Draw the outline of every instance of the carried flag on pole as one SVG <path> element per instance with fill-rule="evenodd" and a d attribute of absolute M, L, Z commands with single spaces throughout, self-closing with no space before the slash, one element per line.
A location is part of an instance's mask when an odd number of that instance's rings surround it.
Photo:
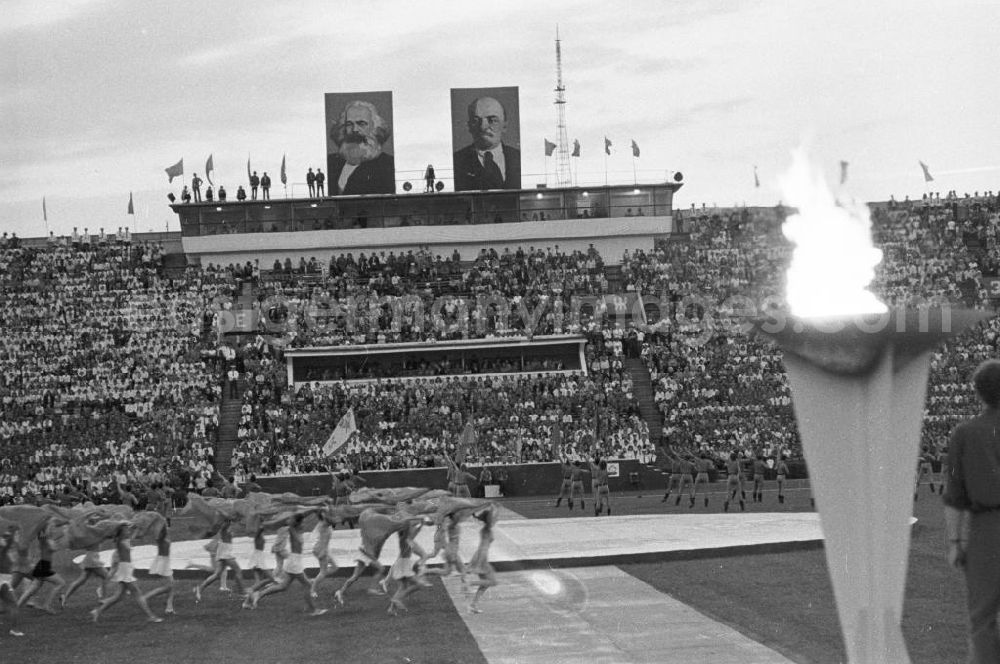
<path fill-rule="evenodd" d="M 574 157 L 580 157 L 580 144 L 578 140 L 574 138 L 573 150 L 571 156 Z"/>
<path fill-rule="evenodd" d="M 605 147 L 605 151 L 606 155 L 610 155 L 611 153 L 612 142 L 606 137 L 604 139 Z"/>
<path fill-rule="evenodd" d="M 546 157 L 551 156 L 556 148 L 556 144 L 552 142 L 547 139 L 544 139 L 544 143 L 545 155 Z"/>
<path fill-rule="evenodd" d="M 280 173 L 280 180 L 284 186 L 287 184 L 286 165 L 286 158 L 284 154 L 283 156 Z"/>
<path fill-rule="evenodd" d="M 47 213 L 46 200 L 44 196 L 43 197 L 42 205 L 43 209 L 43 221 L 47 222 Z"/>
<path fill-rule="evenodd" d="M 474 425 L 470 416 L 463 429 L 459 437 L 456 453 L 455 463 L 458 464 L 464 463 L 469 451 L 476 443 L 477 437 Z"/>
<path fill-rule="evenodd" d="M 325 456 L 330 456 L 337 452 L 349 439 L 351 435 L 357 431 L 356 421 L 352 407 L 340 420 L 323 447 L 323 452 Z"/>
<path fill-rule="evenodd" d="M 213 156 L 214 155 L 210 154 L 206 162 L 205 169 L 206 177 L 208 180 L 210 185 L 214 186 L 214 183 L 212 181 L 211 174 L 214 169 Z"/>
<path fill-rule="evenodd" d="M 754 167 L 754 178 L 755 188 L 759 188 L 760 187 L 760 183 L 756 164 Z"/>
<path fill-rule="evenodd" d="M 634 138 L 631 142 L 631 146 L 633 157 L 638 158 L 640 155 L 640 151 L 639 147 L 635 141 L 634 142 Z"/>
<path fill-rule="evenodd" d="M 925 182 L 930 182 L 934 181 L 934 179 L 929 171 L 929 167 L 923 162 L 919 160 L 919 164 L 922 169 Z"/>
<path fill-rule="evenodd" d="M 128 205 L 127 210 L 127 214 L 135 216 L 134 215 L 134 210 L 133 197 L 132 192 L 130 192 Z"/>
<path fill-rule="evenodd" d="M 553 458 L 557 457 L 563 442 L 563 435 L 560 424 L 556 423 L 551 430 L 550 439 L 550 453 Z"/>
<path fill-rule="evenodd" d="M 168 182 L 172 182 L 172 178 L 182 176 L 184 172 L 183 163 L 183 158 L 175 164 L 165 169 L 166 173 L 168 176 Z"/>
<path fill-rule="evenodd" d="M 247 177 L 248 181 L 250 180 L 251 176 L 251 166 L 250 157 L 248 153 L 247 168 Z"/>
<path fill-rule="evenodd" d="M 840 184 L 842 185 L 846 183 L 848 176 L 848 162 L 841 160 L 840 163 Z"/>

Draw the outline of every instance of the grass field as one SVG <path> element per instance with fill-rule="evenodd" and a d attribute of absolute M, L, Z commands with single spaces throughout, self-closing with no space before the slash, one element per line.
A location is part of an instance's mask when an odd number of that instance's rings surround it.
<path fill-rule="evenodd" d="M 325 617 L 306 618 L 300 590 L 265 598 L 257 611 L 241 611 L 237 599 L 212 587 L 202 604 L 195 605 L 191 591 L 195 580 L 178 580 L 177 616 L 158 624 L 148 624 L 128 598 L 108 611 L 97 626 L 90 623 L 87 611 L 94 605 L 93 585 L 84 586 L 60 615 L 52 616 L 25 608 L 23 615 L 24 638 L 13 638 L 0 631 L 0 662 L 127 662 L 131 663 L 238 662 L 270 662 L 477 663 L 486 661 L 440 581 L 411 597 L 409 613 L 399 617 L 387 616 L 385 598 L 366 595 L 366 579 L 351 589 L 346 608 L 333 608 L 331 595 L 342 579 L 327 580 L 319 603 L 332 609 Z M 806 551 L 619 566 L 626 572 L 799 662 L 830 663 L 845 661 L 823 550 Z M 939 498 L 924 490 L 914 507 L 918 522 L 913 531 L 903 629 L 915 664 L 961 662 L 965 651 L 964 593 L 961 576 L 944 563 L 943 524 Z M 613 496 L 615 515 L 658 513 L 720 512 L 722 507 L 716 494 L 709 508 L 698 505 L 694 510 L 660 502 L 658 494 Z M 552 508 L 552 499 L 503 499 L 502 504 L 528 518 L 579 516 L 580 512 Z M 748 511 L 802 511 L 810 509 L 807 491 L 791 491 L 785 505 L 778 505 L 771 492 L 763 505 L 747 504 Z M 153 610 L 162 615 L 162 598 L 156 598 Z"/>

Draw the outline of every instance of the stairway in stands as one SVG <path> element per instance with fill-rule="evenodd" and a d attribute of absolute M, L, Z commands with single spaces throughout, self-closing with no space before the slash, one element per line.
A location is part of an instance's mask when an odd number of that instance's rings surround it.
<path fill-rule="evenodd" d="M 624 288 L 622 270 L 620 265 L 606 265 L 604 267 L 604 275 L 608 282 L 608 293 L 614 294 L 624 292 Z"/>
<path fill-rule="evenodd" d="M 215 447 L 216 471 L 227 479 L 231 473 L 231 459 L 236 442 L 238 425 L 241 414 L 242 400 L 242 390 L 238 391 L 240 396 L 230 399 L 228 379 L 224 383 L 219 418 L 218 441 Z"/>
<path fill-rule="evenodd" d="M 657 446 L 661 443 L 662 429 L 662 416 L 655 404 L 653 388 L 650 374 L 644 362 L 637 358 L 626 358 L 625 364 L 633 383 L 633 394 L 638 403 L 642 418 L 648 425 L 651 441 Z"/>

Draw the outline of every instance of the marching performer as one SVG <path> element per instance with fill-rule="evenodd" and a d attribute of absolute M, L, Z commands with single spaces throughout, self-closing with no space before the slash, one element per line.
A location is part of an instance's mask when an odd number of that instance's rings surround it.
<path fill-rule="evenodd" d="M 161 585 L 147 592 L 144 598 L 147 604 L 151 598 L 164 594 L 167 594 L 165 613 L 169 615 L 175 615 L 174 604 L 175 588 L 170 555 L 171 543 L 169 536 L 166 518 L 161 516 L 163 522 L 158 531 L 156 540 L 157 550 L 157 555 L 148 571 L 151 576 L 159 576 L 165 580 Z"/>
<path fill-rule="evenodd" d="M 65 580 L 53 570 L 52 561 L 55 545 L 50 536 L 48 525 L 38 535 L 40 556 L 31 573 L 32 581 L 28 588 L 18 601 L 19 606 L 23 606 L 28 600 L 38 592 L 45 583 L 52 583 L 54 587 L 43 609 L 49 613 L 56 613 L 52 605 L 56 596 L 58 596 L 66 584 Z"/>
<path fill-rule="evenodd" d="M 489 550 L 494 538 L 493 529 L 498 517 L 498 510 L 496 504 L 492 504 L 487 507 L 476 512 L 473 517 L 481 521 L 480 540 L 477 550 L 469 564 L 469 571 L 477 575 L 478 579 L 472 580 L 469 584 L 478 586 L 469 607 L 470 613 L 482 613 L 479 603 L 488 588 L 497 585 L 496 573 L 489 561 Z"/>
<path fill-rule="evenodd" d="M 118 562 L 115 571 L 110 580 L 115 585 L 111 595 L 103 600 L 98 607 L 90 612 L 94 623 L 97 623 L 100 616 L 105 610 L 119 601 L 126 590 L 130 591 L 143 611 L 151 622 L 162 622 L 162 618 L 155 615 L 150 609 L 136 582 L 131 555 L 131 542 L 132 524 L 124 523 L 117 530 L 115 534 L 115 546 Z"/>
<path fill-rule="evenodd" d="M 242 577 L 242 571 L 234 556 L 231 531 L 232 519 L 225 518 L 219 531 L 219 540 L 217 549 L 215 553 L 215 569 L 212 574 L 193 589 L 197 603 L 201 601 L 201 592 L 217 580 L 221 580 L 223 571 L 229 569 L 233 571 L 237 592 L 245 597 L 245 589 Z"/>
<path fill-rule="evenodd" d="M 10 553 L 17 548 L 18 528 L 17 524 L 12 524 L 0 539 L 0 601 L 5 607 L 5 611 L 9 618 L 9 635 L 17 637 L 24 636 L 19 627 L 19 609 L 12 582 L 14 567 Z"/>
<path fill-rule="evenodd" d="M 98 601 L 104 598 L 104 586 L 110 576 L 99 557 L 99 544 L 96 544 L 87 549 L 80 565 L 82 569 L 80 575 L 69 584 L 60 598 L 61 606 L 64 607 L 71 596 L 90 578 L 96 578 L 100 581 L 96 590 Z"/>
<path fill-rule="evenodd" d="M 293 581 L 297 581 L 305 587 L 304 597 L 311 616 L 320 616 L 327 613 L 327 609 L 318 608 L 314 602 L 310 583 L 304 572 L 303 557 L 303 539 L 302 526 L 309 511 L 296 513 L 285 518 L 285 523 L 288 527 L 289 541 L 291 551 L 287 560 L 284 564 L 282 576 L 278 582 L 270 585 L 265 588 L 250 595 L 250 608 L 256 609 L 261 598 L 269 595 L 286 591 Z"/>

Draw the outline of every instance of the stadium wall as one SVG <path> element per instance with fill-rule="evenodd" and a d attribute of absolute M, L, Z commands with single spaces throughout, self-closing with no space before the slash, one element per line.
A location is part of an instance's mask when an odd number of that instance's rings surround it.
<path fill-rule="evenodd" d="M 557 493 L 561 482 L 561 467 L 558 462 L 489 466 L 495 477 L 498 470 L 505 470 L 509 478 L 501 484 L 501 494 L 505 496 L 526 496 L 549 495 Z M 366 471 L 359 474 L 373 488 L 387 488 L 405 486 L 414 486 L 447 489 L 447 475 L 445 467 L 382 471 Z M 619 476 L 609 478 L 609 488 L 613 491 L 620 491 L 641 489 L 655 491 L 664 489 L 666 477 L 654 469 L 635 460 L 621 460 L 610 462 L 619 464 Z M 328 473 L 261 477 L 257 481 L 266 492 L 273 493 L 292 492 L 301 495 L 314 495 L 325 494 L 331 490 L 331 479 Z M 483 496 L 478 483 L 473 483 L 470 487 L 475 495 Z M 470 466 L 469 471 L 478 476 L 481 466 Z M 584 480 L 589 495 L 589 479 Z M 637 475 L 633 484 L 632 472 Z"/>
<path fill-rule="evenodd" d="M 557 462 L 489 466 L 495 477 L 498 470 L 503 469 L 509 477 L 501 486 L 501 494 L 505 496 L 527 496 L 550 495 L 557 493 L 561 482 L 561 467 Z M 385 488 L 412 486 L 447 489 L 447 472 L 445 467 L 381 471 L 365 471 L 360 474 L 372 488 Z M 609 486 L 612 491 L 638 490 L 661 491 L 665 488 L 667 476 L 652 467 L 633 460 L 619 460 L 619 476 L 609 478 Z M 308 496 L 328 493 L 331 488 L 331 479 L 328 473 L 259 477 L 257 481 L 264 491 L 271 493 L 291 492 Z M 789 480 L 805 479 L 807 475 L 804 460 L 788 460 Z M 478 483 L 474 483 L 470 486 L 475 496 L 483 496 Z M 723 476 L 712 470 L 709 481 L 719 481 Z M 774 471 L 769 469 L 765 475 L 767 481 L 775 480 Z M 482 466 L 470 466 L 469 471 L 478 476 Z M 745 473 L 745 482 L 752 481 L 752 473 Z M 585 483 L 589 495 L 589 475 Z M 637 474 L 633 485 L 632 472 Z"/>
<path fill-rule="evenodd" d="M 448 256 L 457 250 L 463 260 L 473 260 L 483 247 L 503 248 L 559 246 L 562 251 L 586 250 L 592 243 L 609 265 L 619 264 L 625 251 L 652 250 L 654 239 L 672 232 L 672 216 L 649 216 L 559 220 L 525 223 L 421 226 L 388 228 L 231 234 L 183 237 L 184 253 L 200 257 L 201 263 L 225 264 L 258 260 L 262 268 L 267 269 L 277 260 L 291 259 L 296 264 L 300 258 L 315 258 L 326 263 L 333 257 L 350 252 L 390 251 L 403 252 L 427 245 L 432 253 Z"/>

